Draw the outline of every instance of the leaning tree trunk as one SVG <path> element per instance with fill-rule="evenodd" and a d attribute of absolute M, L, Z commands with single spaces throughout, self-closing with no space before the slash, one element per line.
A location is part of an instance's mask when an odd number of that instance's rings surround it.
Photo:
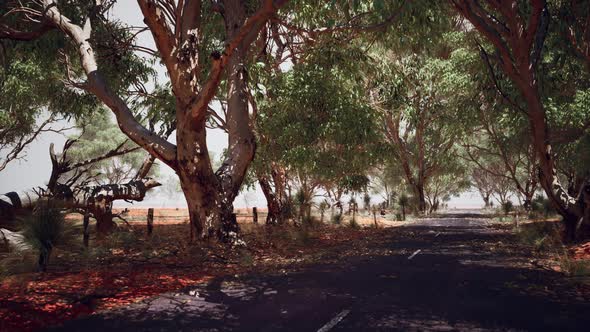
<path fill-rule="evenodd" d="M 228 153 L 220 168 L 216 173 L 221 185 L 222 229 L 222 236 L 233 242 L 239 229 L 233 214 L 233 203 L 239 192 L 249 166 L 254 157 L 256 146 L 256 141 L 253 131 L 249 110 L 248 72 L 246 68 L 249 46 L 254 41 L 258 34 L 258 29 L 257 32 L 246 37 L 234 52 L 234 56 L 228 61 L 228 92 L 227 109 Z M 228 40 L 235 39 L 240 32 L 240 28 L 246 20 L 246 11 L 245 2 L 238 0 L 225 0 L 224 4 L 225 8 L 225 29 Z"/>
<path fill-rule="evenodd" d="M 587 209 L 590 207 L 583 204 L 586 188 L 582 189 L 579 197 L 575 198 L 570 196 L 567 192 L 561 185 L 557 177 L 554 157 L 549 139 L 545 111 L 540 98 L 536 84 L 531 76 L 529 85 L 520 86 L 522 92 L 528 107 L 527 112 L 536 155 L 539 162 L 539 173 L 540 183 L 550 201 L 558 213 L 562 216 L 565 229 L 565 238 L 570 241 L 576 239 L 576 230 Z"/>
<path fill-rule="evenodd" d="M 557 177 L 554 157 L 550 142 L 545 110 L 542 101 L 536 72 L 540 61 L 550 18 L 546 1 L 537 1 L 531 2 L 529 18 L 524 17 L 517 6 L 507 6 L 499 10 L 505 18 L 505 22 L 490 19 L 493 15 L 486 12 L 483 6 L 473 6 L 471 1 L 461 1 L 455 0 L 453 4 L 459 12 L 465 16 L 495 47 L 500 59 L 499 63 L 506 75 L 512 80 L 524 99 L 527 107 L 526 112 L 529 123 L 532 142 L 539 165 L 539 176 L 541 185 L 552 204 L 563 219 L 566 230 L 566 236 L 568 240 L 574 239 L 577 225 L 590 207 L 584 203 L 588 191 L 588 183 L 581 191 L 577 197 L 570 196 L 560 183 Z M 490 4 L 491 0 L 485 1 Z"/>
<path fill-rule="evenodd" d="M 185 118 L 189 115 L 183 111 L 178 111 L 177 145 L 178 174 L 180 182 L 187 204 L 190 222 L 190 236 L 191 240 L 204 238 L 218 230 L 221 217 L 220 213 L 219 196 L 220 186 L 218 180 L 213 171 L 206 143 L 206 128 L 204 118 L 196 124 Z"/>
<path fill-rule="evenodd" d="M 425 213 L 427 208 L 425 193 L 423 184 L 417 182 L 414 186 L 414 191 L 418 200 L 418 209 L 420 213 Z"/>
<path fill-rule="evenodd" d="M 273 191 L 271 186 L 267 178 L 263 177 L 259 177 L 258 181 L 267 202 L 267 209 L 268 211 L 266 221 L 266 225 L 276 225 L 282 223 L 282 209 L 281 204 L 277 196 Z"/>

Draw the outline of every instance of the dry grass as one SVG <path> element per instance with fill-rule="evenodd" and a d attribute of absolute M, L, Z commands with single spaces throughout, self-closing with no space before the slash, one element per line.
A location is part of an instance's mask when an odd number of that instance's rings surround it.
<path fill-rule="evenodd" d="M 586 254 L 585 245 L 572 245 L 568 246 L 562 241 L 563 235 L 557 220 L 545 221 L 530 221 L 522 223 L 517 232 L 517 236 L 521 242 L 531 247 L 540 255 L 546 256 L 556 264 L 551 269 L 563 273 L 579 282 L 590 284 L 590 249 Z"/>

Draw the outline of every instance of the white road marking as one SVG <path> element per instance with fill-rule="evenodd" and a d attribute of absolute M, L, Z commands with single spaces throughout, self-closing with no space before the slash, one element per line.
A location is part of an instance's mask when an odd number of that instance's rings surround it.
<path fill-rule="evenodd" d="M 419 250 L 416 250 L 413 254 L 408 257 L 408 260 L 410 260 L 416 256 L 417 254 L 421 252 L 421 249 L 417 249 Z"/>
<path fill-rule="evenodd" d="M 328 331 L 338 324 L 344 317 L 350 313 L 350 310 L 346 309 L 341 312 L 337 315 L 331 320 L 319 329 L 317 332 L 326 332 Z"/>

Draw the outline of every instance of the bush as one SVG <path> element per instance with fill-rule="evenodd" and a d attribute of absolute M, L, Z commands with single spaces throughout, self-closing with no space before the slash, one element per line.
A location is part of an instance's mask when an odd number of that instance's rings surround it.
<path fill-rule="evenodd" d="M 54 202 L 50 200 L 40 200 L 37 205 L 32 214 L 21 219 L 22 227 L 22 232 L 25 240 L 34 250 L 38 251 L 39 255 L 38 266 L 41 271 L 45 271 L 52 252 L 55 247 L 64 245 L 65 246 L 74 244 L 74 238 L 77 230 L 71 223 L 67 221 L 62 213 L 61 208 Z"/>
<path fill-rule="evenodd" d="M 320 222 L 323 223 L 324 219 L 324 215 L 327 209 L 329 208 L 330 204 L 325 200 L 324 200 L 319 203 L 318 208 L 321 217 Z"/>
<path fill-rule="evenodd" d="M 348 225 L 351 228 L 356 229 L 360 229 L 361 227 L 359 223 L 357 222 L 355 218 L 351 219 Z"/>
<path fill-rule="evenodd" d="M 547 218 L 551 215 L 555 214 L 556 212 L 551 203 L 549 200 L 541 195 L 537 195 L 533 200 L 531 203 L 531 207 L 532 215 L 535 216 L 542 214 L 546 218 Z"/>
<path fill-rule="evenodd" d="M 126 230 L 118 229 L 108 235 L 104 244 L 108 248 L 120 248 L 129 249 L 135 247 L 139 241 L 138 236 L 134 232 Z"/>
<path fill-rule="evenodd" d="M 38 255 L 29 249 L 28 251 L 16 252 L 7 253 L 2 255 L 2 259 L 0 261 L 0 281 L 4 278 L 9 276 L 33 271 L 38 268 Z"/>
<path fill-rule="evenodd" d="M 310 215 L 304 215 L 302 218 L 302 223 L 305 225 L 312 227 L 316 226 L 320 224 L 320 221 L 316 218 Z"/>
<path fill-rule="evenodd" d="M 502 211 L 503 211 L 505 215 L 507 215 L 512 211 L 513 211 L 514 206 L 512 202 L 510 201 L 506 201 L 508 202 L 502 203 Z"/>
<path fill-rule="evenodd" d="M 342 221 L 343 218 L 341 214 L 336 214 L 332 216 L 332 223 L 337 224 L 335 225 L 340 225 Z"/>

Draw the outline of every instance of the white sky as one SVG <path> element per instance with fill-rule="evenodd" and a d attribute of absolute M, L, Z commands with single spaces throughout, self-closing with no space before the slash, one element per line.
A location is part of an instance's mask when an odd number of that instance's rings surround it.
<path fill-rule="evenodd" d="M 30 145 L 25 160 L 15 161 L 9 164 L 6 169 L 0 172 L 0 193 L 26 190 L 46 184 L 49 178 L 51 170 L 51 163 L 49 157 L 49 146 L 53 141 L 58 151 L 65 141 L 65 136 L 53 133 L 45 133 Z M 144 26 L 143 19 L 136 1 L 126 0 L 118 2 L 111 15 L 131 25 L 138 26 Z M 135 203 L 134 206 L 170 207 L 182 207 L 186 205 L 180 192 L 176 197 L 164 197 L 153 192 L 148 194 L 144 201 Z M 257 190 L 241 194 L 234 203 L 235 207 L 250 207 L 254 206 L 265 207 L 267 202 L 258 186 Z M 474 208 L 483 206 L 483 202 L 477 193 L 473 192 L 463 193 L 460 197 L 454 198 L 448 203 L 450 208 Z M 227 135 L 219 130 L 208 130 L 207 140 L 210 151 L 217 155 L 227 146 Z M 155 49 L 151 34 L 147 33 L 140 34 L 138 44 Z M 163 181 L 175 175 L 173 170 L 161 163 L 160 172 L 161 176 L 158 180 Z M 158 80 L 164 83 L 167 79 L 164 67 L 158 66 Z M 372 203 L 379 203 L 382 199 L 375 196 Z M 129 205 L 128 203 L 119 203 L 120 206 Z"/>

